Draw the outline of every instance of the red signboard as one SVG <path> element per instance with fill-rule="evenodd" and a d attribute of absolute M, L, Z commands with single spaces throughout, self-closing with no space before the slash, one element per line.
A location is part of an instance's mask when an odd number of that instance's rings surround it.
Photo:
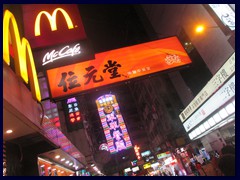
<path fill-rule="evenodd" d="M 71 42 L 86 39 L 86 36 L 79 11 L 78 6 L 73 4 L 29 4 L 22 6 L 23 10 L 23 16 L 24 30 L 25 36 L 29 41 L 32 48 L 39 48 L 56 45 L 59 45 L 66 42 Z"/>
<path fill-rule="evenodd" d="M 52 98 L 58 98 L 67 96 L 91 89 L 110 84 L 123 81 L 130 80 L 130 79 L 146 75 L 189 64 L 192 62 L 176 36 L 168 38 L 131 46 L 100 53 L 95 55 L 96 59 L 83 62 L 53 69 L 47 71 L 47 75 Z"/>

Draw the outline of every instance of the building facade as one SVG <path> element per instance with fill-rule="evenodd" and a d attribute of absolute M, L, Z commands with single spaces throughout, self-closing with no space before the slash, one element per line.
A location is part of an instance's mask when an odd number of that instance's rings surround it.
<path fill-rule="evenodd" d="M 234 59 L 232 64 L 233 73 L 229 75 L 228 79 L 235 75 L 235 54 L 233 58 L 233 55 L 235 51 L 235 5 L 233 4 L 218 5 L 200 4 L 184 4 L 172 5 L 160 4 L 156 5 L 148 4 L 150 5 L 143 4 L 141 8 L 137 8 L 143 22 L 151 38 L 164 38 L 170 36 L 177 35 L 192 60 L 190 67 L 185 69 L 168 73 L 169 78 L 173 85 L 183 105 L 183 109 L 178 109 L 183 111 L 194 99 L 203 88 L 226 62 L 230 59 Z M 215 150 L 219 151 L 226 143 L 226 141 L 233 143 L 235 135 L 234 131 L 235 121 L 235 115 L 233 115 L 233 121 L 227 123 L 227 127 L 219 125 L 220 128 L 215 128 L 200 138 L 195 139 L 191 139 L 197 148 L 200 140 L 200 148 L 204 147 L 209 152 Z M 204 24 L 206 28 L 203 34 L 197 34 L 194 30 L 197 24 Z M 227 106 L 229 102 L 225 102 L 220 109 L 220 107 L 214 110 L 219 111 L 222 107 Z M 229 23 L 224 22 L 224 17 L 229 15 Z M 235 99 L 235 87 L 232 91 L 233 97 L 230 101 Z M 202 122 L 214 115 L 213 111 L 209 116 L 204 118 Z M 219 15 L 219 9 L 222 8 L 222 16 Z M 230 119 L 230 115 L 226 118 L 226 119 Z M 176 120 L 181 122 L 178 117 Z M 223 86 L 224 82 L 220 85 Z"/>

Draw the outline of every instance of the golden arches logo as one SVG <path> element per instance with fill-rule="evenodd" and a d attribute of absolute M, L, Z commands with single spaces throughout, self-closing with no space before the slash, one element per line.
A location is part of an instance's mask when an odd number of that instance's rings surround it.
<path fill-rule="evenodd" d="M 27 84 L 28 82 L 28 77 L 30 80 L 30 86 L 34 99 L 40 102 L 41 101 L 41 97 L 39 85 L 36 70 L 33 56 L 32 52 L 31 47 L 27 39 L 23 37 L 21 40 L 18 27 L 16 20 L 14 16 L 9 10 L 5 10 L 3 20 L 3 59 L 9 66 L 10 64 L 10 54 L 9 45 L 11 41 L 13 47 L 14 55 L 15 70 L 17 75 L 21 77 Z"/>
<path fill-rule="evenodd" d="M 48 12 L 44 11 L 42 11 L 37 15 L 35 23 L 35 28 L 34 33 L 35 31 L 35 36 L 39 36 L 41 35 L 40 28 L 40 20 L 43 14 L 47 17 L 50 23 L 51 29 L 52 31 L 56 31 L 57 29 L 56 19 L 57 13 L 59 10 L 62 13 L 66 21 L 67 25 L 69 29 L 73 29 L 74 27 L 71 19 L 68 14 L 64 9 L 60 8 L 56 8 L 53 12 L 51 16 Z"/>

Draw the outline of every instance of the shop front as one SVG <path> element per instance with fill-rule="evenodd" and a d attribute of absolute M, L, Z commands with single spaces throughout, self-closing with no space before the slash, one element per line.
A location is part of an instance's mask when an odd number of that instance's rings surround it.
<path fill-rule="evenodd" d="M 38 154 L 40 154 L 60 148 L 78 161 L 82 163 L 79 169 L 84 167 L 86 163 L 85 158 L 59 129 L 45 116 L 41 103 L 41 94 L 39 86 L 38 79 L 34 63 L 32 51 L 28 40 L 21 35 L 22 29 L 19 29 L 19 22 L 21 22 L 21 14 L 18 8 L 8 5 L 4 5 L 3 28 L 3 109 L 3 140 L 5 144 L 4 153 L 4 175 L 11 176 L 39 176 L 38 165 Z M 14 13 L 11 12 L 13 9 Z"/>
<path fill-rule="evenodd" d="M 204 152 L 210 153 L 216 151 L 220 152 L 221 148 L 227 144 L 235 145 L 235 53 L 233 53 L 227 60 L 225 63 L 210 80 L 205 86 L 193 100 L 184 110 L 179 116 L 188 135 L 192 142 L 200 140 L 203 146 L 201 149 L 205 149 L 200 153 L 208 159 Z"/>

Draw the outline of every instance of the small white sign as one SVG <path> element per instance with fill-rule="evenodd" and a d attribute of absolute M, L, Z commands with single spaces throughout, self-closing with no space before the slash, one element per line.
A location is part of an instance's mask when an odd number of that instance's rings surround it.
<path fill-rule="evenodd" d="M 204 87 L 196 96 L 190 103 L 181 113 L 179 116 L 179 117 L 183 123 L 189 117 L 193 114 L 194 111 L 198 108 L 215 92 L 221 85 L 225 83 L 225 82 L 235 71 L 235 54 L 234 52 L 231 56 L 225 63 L 210 80 Z"/>
<path fill-rule="evenodd" d="M 189 131 L 197 125 L 212 113 L 217 109 L 220 107 L 233 97 L 235 96 L 235 75 L 229 80 L 205 103 L 187 120 L 183 124 L 184 127 L 187 132 Z"/>
<path fill-rule="evenodd" d="M 72 47 L 71 47 L 68 45 L 63 47 L 63 48 L 55 50 L 57 49 L 55 49 L 50 52 L 47 52 L 44 56 L 42 62 L 42 66 L 43 66 L 50 63 L 55 61 L 66 57 L 73 56 L 77 55 L 81 53 L 80 43 L 78 43 Z"/>
<path fill-rule="evenodd" d="M 224 25 L 229 27 L 231 30 L 235 30 L 235 13 L 231 7 L 227 4 L 209 4 L 209 5 L 213 10 L 219 18 L 223 23 Z"/>

